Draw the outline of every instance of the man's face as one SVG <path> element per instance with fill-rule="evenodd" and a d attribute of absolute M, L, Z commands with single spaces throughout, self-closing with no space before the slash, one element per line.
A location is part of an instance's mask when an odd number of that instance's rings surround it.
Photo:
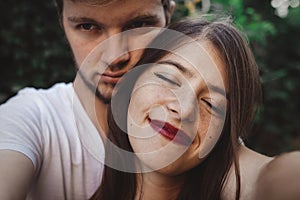
<path fill-rule="evenodd" d="M 109 102 L 114 87 L 116 83 L 121 77 L 125 73 L 134 66 L 141 56 L 142 50 L 137 50 L 131 51 L 138 42 L 143 42 L 145 46 L 151 41 L 141 39 L 143 35 L 148 35 L 142 31 L 135 34 L 130 33 L 125 35 L 119 33 L 137 28 L 146 27 L 162 27 L 166 25 L 165 12 L 161 0 L 146 0 L 140 1 L 132 0 L 116 1 L 103 5 L 93 5 L 83 2 L 73 2 L 69 0 L 64 0 L 63 14 L 62 18 L 64 29 L 74 55 L 75 61 L 78 68 L 80 77 L 89 89 L 96 93 L 99 98 L 105 102 Z M 95 48 L 100 44 L 112 36 L 116 36 L 113 40 L 109 40 L 106 44 L 105 48 Z M 87 61 L 92 50 L 93 50 L 92 62 Z M 94 62 L 95 57 L 100 61 Z M 89 66 L 85 65 L 90 62 Z"/>

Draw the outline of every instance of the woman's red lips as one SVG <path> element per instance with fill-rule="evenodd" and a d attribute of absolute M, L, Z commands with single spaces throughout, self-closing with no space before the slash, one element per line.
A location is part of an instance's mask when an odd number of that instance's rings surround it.
<path fill-rule="evenodd" d="M 150 118 L 150 126 L 156 131 L 166 138 L 178 144 L 180 144 L 186 146 L 190 145 L 192 143 L 192 139 L 183 131 L 179 129 L 178 129 L 170 124 L 169 123 L 157 120 L 151 120 Z"/>

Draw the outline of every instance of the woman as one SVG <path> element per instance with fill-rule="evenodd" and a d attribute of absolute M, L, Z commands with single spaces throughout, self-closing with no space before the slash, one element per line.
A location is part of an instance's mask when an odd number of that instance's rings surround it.
<path fill-rule="evenodd" d="M 277 188 L 272 186 L 272 174 L 276 173 L 282 163 L 299 158 L 299 154 L 284 156 L 287 160 L 280 158 L 272 158 L 262 155 L 247 148 L 241 141 L 251 130 L 253 119 L 256 114 L 261 102 L 261 92 L 258 68 L 246 41 L 228 20 L 209 22 L 202 19 L 195 19 L 182 21 L 172 25 L 158 36 L 144 53 L 136 68 L 129 73 L 119 85 L 112 101 L 109 116 L 109 123 L 110 131 L 106 148 L 106 164 L 101 186 L 91 199 L 194 199 L 270 199 L 266 191 L 277 192 L 286 197 L 298 197 L 297 189 L 287 192 L 289 196 L 284 192 L 272 191 Z M 297 171 L 295 167 L 300 165 L 294 161 L 291 171 Z M 284 180 L 282 176 L 276 178 L 280 181 Z"/>

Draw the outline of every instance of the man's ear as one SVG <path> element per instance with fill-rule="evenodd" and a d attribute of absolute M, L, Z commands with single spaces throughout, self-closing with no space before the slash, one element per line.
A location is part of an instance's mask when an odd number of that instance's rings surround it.
<path fill-rule="evenodd" d="M 172 15 L 176 5 L 175 1 L 171 0 L 170 3 L 170 15 Z"/>
<path fill-rule="evenodd" d="M 166 7 L 168 6 L 164 6 L 165 17 L 166 21 L 166 26 L 168 26 L 170 24 L 172 15 L 175 8 L 176 3 L 175 2 L 174 0 L 170 0 L 170 6 Z"/>
<path fill-rule="evenodd" d="M 170 8 L 168 12 L 169 16 L 169 18 L 168 25 L 170 23 L 172 15 L 174 11 L 176 5 L 175 1 L 171 0 L 170 3 Z"/>

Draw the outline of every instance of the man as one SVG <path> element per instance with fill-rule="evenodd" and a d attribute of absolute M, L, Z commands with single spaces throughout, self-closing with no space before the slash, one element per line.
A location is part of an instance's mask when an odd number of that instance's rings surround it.
<path fill-rule="evenodd" d="M 99 185 L 103 167 L 104 147 L 101 137 L 107 132 L 106 115 L 107 105 L 110 101 L 113 88 L 123 74 L 133 67 L 141 55 L 141 50 L 129 51 L 136 35 L 123 36 L 118 34 L 135 28 L 148 27 L 164 27 L 169 22 L 175 3 L 167 0 L 66 0 L 56 0 L 58 11 L 64 31 L 71 47 L 78 72 L 73 84 L 60 83 L 47 90 L 25 89 L 6 103 L 0 106 L 0 199 L 49 199 L 87 199 L 92 195 Z M 89 61 L 86 57 L 102 42 L 116 35 L 115 39 L 108 42 L 104 49 L 95 51 L 106 68 L 100 70 L 98 65 L 88 65 Z"/>

